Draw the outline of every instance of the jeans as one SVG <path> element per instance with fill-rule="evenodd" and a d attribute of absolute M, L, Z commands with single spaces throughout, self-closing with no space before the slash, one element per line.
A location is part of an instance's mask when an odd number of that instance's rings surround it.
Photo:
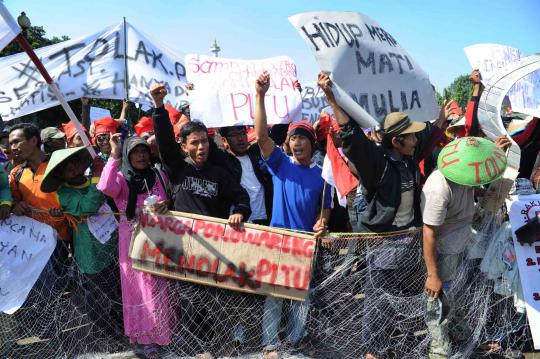
<path fill-rule="evenodd" d="M 282 317 L 283 305 L 284 300 L 267 296 L 264 304 L 262 341 L 264 346 L 271 345 L 278 345 L 280 341 L 278 336 Z M 310 303 L 309 294 L 305 301 L 294 301 L 288 300 L 289 306 L 289 313 L 285 329 L 287 342 L 294 344 L 298 343 L 305 336 L 305 327 Z"/>

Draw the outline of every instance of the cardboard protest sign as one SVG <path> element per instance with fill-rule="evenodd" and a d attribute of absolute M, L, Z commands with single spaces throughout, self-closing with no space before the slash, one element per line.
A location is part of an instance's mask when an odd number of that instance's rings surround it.
<path fill-rule="evenodd" d="M 174 52 L 163 45 L 151 40 L 127 23 L 127 67 L 129 91 L 126 97 L 124 69 L 124 27 L 119 24 L 104 29 L 88 36 L 37 49 L 36 53 L 67 100 L 71 100 L 83 97 L 111 99 L 122 99 L 127 97 L 134 102 L 151 105 L 151 99 L 148 94 L 150 86 L 157 82 L 167 83 L 169 95 L 165 99 L 175 105 L 185 104 L 185 68 L 183 64 L 183 54 Z M 0 80 L 4 85 L 0 94 L 0 114 L 5 121 L 55 106 L 59 103 L 26 54 L 20 53 L 0 59 Z"/>
<path fill-rule="evenodd" d="M 185 59 L 187 78 L 194 86 L 194 91 L 190 91 L 190 112 L 192 120 L 199 120 L 209 127 L 218 127 L 238 125 L 254 125 L 255 82 L 259 75 L 265 71 L 269 71 L 271 84 L 266 96 L 266 104 L 267 120 L 269 124 L 289 123 L 300 120 L 301 106 L 301 94 L 293 87 L 296 80 L 296 66 L 292 59 L 283 56 L 259 60 L 247 60 L 219 58 L 202 55 L 188 54 Z"/>
<path fill-rule="evenodd" d="M 506 66 L 521 59 L 521 52 L 517 49 L 512 47 L 496 44 L 477 44 L 464 48 L 465 53 L 472 68 L 478 68 L 482 76 L 482 82 L 486 85 L 490 83 L 494 75 L 504 70 Z M 540 116 L 540 71 L 535 71 L 514 83 L 507 93 L 513 111 L 519 112 L 532 115 Z"/>
<path fill-rule="evenodd" d="M 94 123 L 95 120 L 105 117 L 112 117 L 111 114 L 110 110 L 102 108 L 92 106 L 91 108 L 90 106 L 90 119 L 91 123 Z"/>
<path fill-rule="evenodd" d="M 478 107 L 478 118 L 482 131 L 486 134 L 488 138 L 494 141 L 501 135 L 508 135 L 501 118 L 501 109 L 504 98 L 512 86 L 518 81 L 531 73 L 540 69 L 540 55 L 528 56 L 508 65 L 502 70 L 493 75 L 481 95 Z M 519 172 L 521 151 L 518 145 L 512 139 L 512 144 L 507 153 L 508 165 L 501 179 L 491 184 L 486 193 L 480 201 L 480 205 L 487 210 L 494 213 L 498 210 L 503 203 Z"/>
<path fill-rule="evenodd" d="M 171 215 L 159 215 L 143 213 L 138 226 L 132 237 L 130 255 L 135 269 L 161 276 L 244 292 L 300 300 L 306 300 L 310 281 L 315 248 L 315 241 L 312 237 L 289 231 L 262 226 L 247 224 L 242 232 L 235 231 L 227 225 L 225 220 L 197 215 L 170 211 Z"/>
<path fill-rule="evenodd" d="M 506 201 L 512 230 L 514 245 L 523 292 L 526 304 L 526 311 L 533 341 L 535 349 L 540 349 L 540 241 L 536 241 L 532 246 L 526 245 L 521 245 L 516 238 L 516 231 L 517 231 L 536 217 L 540 216 L 540 195 L 532 195 L 512 196 L 512 199 Z"/>
<path fill-rule="evenodd" d="M 380 124 L 389 112 L 400 111 L 407 113 L 416 121 L 429 121 L 437 118 L 438 110 L 434 90 L 430 84 L 428 76 L 391 35 L 372 19 L 360 13 L 346 12 L 312 12 L 291 16 L 289 20 L 308 44 L 320 66 L 322 71 L 329 72 L 334 83 L 333 91 L 340 106 L 363 127 L 371 127 Z"/>
<path fill-rule="evenodd" d="M 48 261 L 56 246 L 56 232 L 48 225 L 27 217 L 20 217 L 13 215 L 0 222 L 0 311 L 11 315 L 22 306 Z"/>

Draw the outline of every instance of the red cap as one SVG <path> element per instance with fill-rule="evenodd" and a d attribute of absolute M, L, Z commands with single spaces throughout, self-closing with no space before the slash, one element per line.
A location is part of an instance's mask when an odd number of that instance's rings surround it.
<path fill-rule="evenodd" d="M 217 131 L 216 128 L 207 128 L 207 133 L 209 137 L 214 138 L 216 134 Z"/>
<path fill-rule="evenodd" d="M 119 127 L 119 123 L 110 117 L 104 117 L 99 119 L 95 120 L 94 125 L 94 136 L 97 136 L 101 134 L 105 134 L 109 133 L 112 134 L 116 133 Z"/>
<path fill-rule="evenodd" d="M 322 141 L 326 139 L 328 134 L 331 134 L 339 131 L 339 126 L 337 122 L 327 113 L 323 112 L 320 117 L 317 127 L 316 133 L 317 137 L 317 141 Z"/>
<path fill-rule="evenodd" d="M 287 135 L 288 137 L 292 136 L 296 134 L 300 134 L 310 138 L 311 142 L 315 142 L 315 138 L 316 138 L 314 129 L 310 122 L 305 120 L 301 120 L 303 121 L 294 122 L 289 124 Z"/>
<path fill-rule="evenodd" d="M 168 111 L 170 120 L 173 125 L 177 124 L 180 121 L 182 114 L 172 106 L 170 104 L 166 104 L 168 105 L 165 105 L 165 109 Z"/>
<path fill-rule="evenodd" d="M 148 132 L 154 132 L 154 128 L 152 118 L 144 116 L 142 117 L 141 117 L 139 121 L 134 127 L 136 134 L 140 137 L 143 133 Z"/>
<path fill-rule="evenodd" d="M 70 122 L 62 124 L 62 130 L 66 135 L 66 139 L 68 143 L 69 143 L 76 134 L 78 134 L 78 132 L 77 130 L 71 121 Z M 83 129 L 86 133 L 87 132 L 86 128 L 83 127 Z"/>

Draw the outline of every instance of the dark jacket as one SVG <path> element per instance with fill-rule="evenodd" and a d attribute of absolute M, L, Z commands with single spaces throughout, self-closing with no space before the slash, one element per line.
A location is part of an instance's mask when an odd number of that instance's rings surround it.
<path fill-rule="evenodd" d="M 268 221 L 271 217 L 273 201 L 273 188 L 272 177 L 268 171 L 260 153 L 260 149 L 258 144 L 253 144 L 248 149 L 247 154 L 253 166 L 255 176 L 263 187 L 265 199 L 265 207 Z M 235 155 L 227 151 L 217 148 L 219 147 L 211 140 L 210 145 L 209 161 L 216 165 L 221 167 L 229 172 L 236 182 L 241 183 L 242 171 L 242 167 L 240 162 Z"/>
<path fill-rule="evenodd" d="M 205 165 L 199 168 L 192 161 L 189 157 L 185 157 L 174 139 L 173 129 L 169 119 L 168 113 L 163 106 L 153 110 L 153 121 L 156 140 L 163 166 L 169 177 L 175 210 L 185 212 L 221 218 L 229 218 L 229 210 L 232 205 L 232 213 L 241 213 L 246 221 L 251 214 L 249 195 L 224 169 L 207 161 Z"/>
<path fill-rule="evenodd" d="M 365 197 L 368 204 L 362 215 L 361 222 L 366 228 L 374 232 L 385 232 L 403 229 L 397 227 L 392 224 L 401 201 L 401 177 L 395 160 L 391 158 L 390 152 L 379 146 L 367 138 L 361 128 L 352 120 L 339 132 L 343 142 L 344 153 L 354 165 L 358 171 L 361 183 L 365 190 Z M 403 158 L 414 179 L 414 226 L 422 225 L 420 205 L 420 175 L 418 162 L 431 151 L 429 147 L 434 143 L 432 136 L 439 137 L 442 131 L 428 123 L 426 129 L 416 135 L 418 139 L 415 156 L 411 158 Z"/>

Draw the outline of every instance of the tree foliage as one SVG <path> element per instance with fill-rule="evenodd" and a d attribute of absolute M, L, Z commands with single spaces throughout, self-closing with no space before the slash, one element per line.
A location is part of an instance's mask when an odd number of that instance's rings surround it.
<path fill-rule="evenodd" d="M 458 104 L 462 110 L 465 110 L 467 103 L 469 99 L 472 94 L 472 88 L 471 84 L 468 79 L 469 75 L 464 74 L 457 77 L 448 87 L 444 89 L 443 94 L 441 98 L 441 103 L 437 97 L 439 104 L 440 104 L 449 100 L 455 100 Z"/>

